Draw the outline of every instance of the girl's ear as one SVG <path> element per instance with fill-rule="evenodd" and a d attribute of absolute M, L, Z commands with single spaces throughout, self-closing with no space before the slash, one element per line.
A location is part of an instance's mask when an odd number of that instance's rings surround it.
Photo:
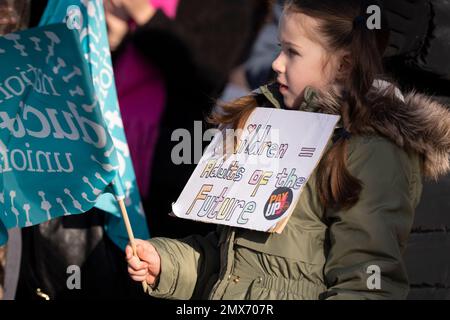
<path fill-rule="evenodd" d="M 349 53 L 345 53 L 340 57 L 339 62 L 337 75 L 337 79 L 340 80 L 346 79 L 349 75 L 350 75 L 352 66 L 351 62 L 351 58 Z"/>

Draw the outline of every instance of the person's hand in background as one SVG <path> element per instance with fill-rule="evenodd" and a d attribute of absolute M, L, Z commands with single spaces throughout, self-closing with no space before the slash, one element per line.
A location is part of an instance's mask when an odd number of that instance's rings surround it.
<path fill-rule="evenodd" d="M 134 23 L 138 26 L 145 24 L 152 18 L 156 11 L 155 9 L 149 0 L 104 0 L 105 16 L 108 28 L 108 35 L 111 51 L 115 51 L 130 30 L 130 23 Z"/>
<path fill-rule="evenodd" d="M 152 4 L 150 0 L 109 0 L 106 2 L 112 2 L 113 6 L 125 13 L 128 17 L 130 19 L 135 22 L 138 26 L 146 23 L 152 18 L 156 11 L 156 8 Z"/>
<path fill-rule="evenodd" d="M 111 51 L 115 51 L 129 31 L 130 28 L 129 23 L 129 17 L 127 12 L 120 6 L 116 4 L 116 1 L 110 0 L 104 0 L 105 17 L 106 21 L 108 30 L 108 38 L 111 50 Z"/>

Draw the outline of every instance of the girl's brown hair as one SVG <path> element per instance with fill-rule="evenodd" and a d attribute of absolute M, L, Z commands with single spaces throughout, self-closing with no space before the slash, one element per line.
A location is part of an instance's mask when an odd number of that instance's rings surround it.
<path fill-rule="evenodd" d="M 382 60 L 382 54 L 387 43 L 387 33 L 383 30 L 369 30 L 366 23 L 368 18 L 366 12 L 369 5 L 376 4 L 375 1 L 347 0 L 287 0 L 284 11 L 292 13 L 301 13 L 319 20 L 318 34 L 322 40 L 322 44 L 328 52 L 337 52 L 343 50 L 348 52 L 348 67 L 344 77 L 338 80 L 341 90 L 333 93 L 340 106 L 336 111 L 341 117 L 342 124 L 345 130 L 354 135 L 361 134 L 363 128 L 369 124 L 372 110 L 381 100 L 394 99 L 394 95 L 382 96 L 370 93 L 375 79 L 379 78 L 383 75 Z M 317 190 L 322 204 L 326 207 L 341 208 L 345 209 L 352 206 L 358 201 L 362 186 L 361 182 L 350 174 L 346 166 L 348 139 L 343 138 L 336 141 L 323 157 L 317 170 Z M 220 105 L 213 112 L 210 118 L 211 123 L 231 125 L 235 128 L 240 128 L 257 105 L 255 95 L 239 99 L 231 104 Z M 326 107 L 322 109 L 330 110 L 334 108 Z"/>

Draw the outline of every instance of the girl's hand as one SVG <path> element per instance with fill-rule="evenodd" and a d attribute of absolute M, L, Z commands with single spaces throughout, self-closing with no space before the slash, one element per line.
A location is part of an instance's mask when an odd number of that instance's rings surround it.
<path fill-rule="evenodd" d="M 134 281 L 141 282 L 145 280 L 150 286 L 154 286 L 158 277 L 159 277 L 161 269 L 161 264 L 160 257 L 154 246 L 147 241 L 136 239 L 136 243 L 137 257 L 133 256 L 132 248 L 129 244 L 126 248 L 125 252 L 128 265 L 128 271 L 131 277 Z"/>

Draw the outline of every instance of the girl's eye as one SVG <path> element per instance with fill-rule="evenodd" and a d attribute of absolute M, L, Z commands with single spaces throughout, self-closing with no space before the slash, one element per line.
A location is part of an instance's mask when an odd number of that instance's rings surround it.
<path fill-rule="evenodd" d="M 282 49 L 280 50 L 284 52 L 289 56 L 300 56 L 300 53 L 295 50 L 295 49 L 285 46 L 281 43 L 277 43 L 278 47 Z"/>
<path fill-rule="evenodd" d="M 291 56 L 295 56 L 300 54 L 295 50 L 291 48 L 288 49 L 288 54 Z"/>

